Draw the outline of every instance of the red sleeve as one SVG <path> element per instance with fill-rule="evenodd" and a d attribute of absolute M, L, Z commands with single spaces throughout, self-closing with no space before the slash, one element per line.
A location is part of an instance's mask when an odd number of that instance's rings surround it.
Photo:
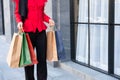
<path fill-rule="evenodd" d="M 15 8 L 14 15 L 15 13 L 16 22 L 21 22 L 21 20 L 22 22 L 21 17 L 19 13 L 19 0 L 14 0 L 15 4 Z"/>
<path fill-rule="evenodd" d="M 48 23 L 49 23 L 49 19 L 51 18 L 44 13 L 44 21 Z"/>

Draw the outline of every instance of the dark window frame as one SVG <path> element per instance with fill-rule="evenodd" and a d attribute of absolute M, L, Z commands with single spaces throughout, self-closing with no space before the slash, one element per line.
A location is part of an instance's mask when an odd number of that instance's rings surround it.
<path fill-rule="evenodd" d="M 109 0 L 109 8 L 108 6 L 109 11 L 108 16 L 109 14 L 108 19 L 109 17 L 108 22 L 109 23 L 90 23 L 90 21 L 88 17 L 88 23 L 84 22 L 79 22 L 75 20 L 75 7 L 76 9 L 75 5 L 76 3 L 74 2 L 78 0 L 70 0 L 70 16 L 71 14 L 70 19 L 71 28 L 70 26 L 71 32 L 71 60 L 77 63 L 85 66 L 98 71 L 112 76 L 117 78 L 120 79 L 120 76 L 119 76 L 115 74 L 114 73 L 114 57 L 113 59 L 114 55 L 114 31 L 115 27 L 113 26 L 118 25 L 120 25 L 120 24 L 115 24 L 114 21 L 115 13 L 114 15 L 115 7 L 115 0 Z M 103 70 L 90 65 L 90 26 L 91 24 L 98 25 L 108 25 L 108 72 Z M 80 62 L 79 62 L 75 59 L 76 55 L 76 36 L 75 32 L 76 26 L 74 26 L 79 24 L 88 24 L 89 38 L 88 36 L 89 41 L 88 39 L 89 43 L 89 47 L 88 52 L 89 50 L 88 57 L 88 64 L 87 64 Z M 88 0 L 88 16 L 89 18 L 90 16 L 90 10 L 89 5 L 90 7 L 89 3 L 90 5 L 90 0 Z"/>
<path fill-rule="evenodd" d="M 4 21 L 4 13 L 3 4 L 3 0 L 0 0 L 1 6 L 1 8 L 2 12 L 1 10 L 2 14 L 2 25 L 3 29 L 2 27 L 3 31 L 2 29 L 3 33 L 3 36 L 5 34 Z"/>

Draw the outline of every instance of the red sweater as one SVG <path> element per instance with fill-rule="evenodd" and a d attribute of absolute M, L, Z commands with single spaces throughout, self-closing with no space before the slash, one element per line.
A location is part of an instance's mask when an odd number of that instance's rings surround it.
<path fill-rule="evenodd" d="M 43 30 L 46 30 L 47 27 L 46 26 L 44 23 L 44 21 L 48 23 L 50 18 L 44 13 L 44 9 L 46 1 L 44 0 L 28 0 L 28 12 L 26 20 L 24 21 L 23 28 L 25 32 L 35 32 L 37 28 L 39 31 L 39 32 Z M 19 0 L 15 0 L 15 5 L 16 3 L 15 10 L 15 17 L 17 22 L 21 22 L 21 18 L 19 12 Z"/>

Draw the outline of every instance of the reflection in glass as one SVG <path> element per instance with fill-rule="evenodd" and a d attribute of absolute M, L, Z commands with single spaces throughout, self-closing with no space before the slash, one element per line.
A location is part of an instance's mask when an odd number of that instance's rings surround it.
<path fill-rule="evenodd" d="M 108 71 L 108 26 L 100 25 L 91 25 L 90 28 L 90 64 L 95 67 L 97 67 L 104 70 Z"/>
<path fill-rule="evenodd" d="M 108 23 L 108 0 L 90 0 L 90 22 L 95 23 Z"/>
<path fill-rule="evenodd" d="M 115 49 L 114 47 L 115 51 L 115 65 L 114 63 L 115 67 L 115 74 L 120 75 L 120 26 L 115 26 Z"/>
<path fill-rule="evenodd" d="M 87 64 L 88 62 L 88 25 L 84 25 L 84 23 L 82 26 L 82 24 L 78 26 L 77 40 L 77 44 L 76 53 L 76 60 L 78 60 L 79 61 Z"/>
<path fill-rule="evenodd" d="M 78 22 L 88 22 L 88 0 L 79 0 L 79 17 Z"/>
<path fill-rule="evenodd" d="M 115 23 L 116 23 L 120 24 L 120 0 L 115 0 Z"/>

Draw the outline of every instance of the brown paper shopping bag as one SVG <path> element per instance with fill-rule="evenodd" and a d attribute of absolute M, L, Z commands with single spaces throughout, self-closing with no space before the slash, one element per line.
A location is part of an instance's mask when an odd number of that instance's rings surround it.
<path fill-rule="evenodd" d="M 58 61 L 57 50 L 56 42 L 55 35 L 55 31 L 48 31 L 47 34 L 47 60 L 50 61 Z"/>
<path fill-rule="evenodd" d="M 14 33 L 10 46 L 9 51 L 7 57 L 7 61 L 8 65 L 12 68 L 18 68 L 19 67 L 19 63 L 21 51 L 22 41 L 22 36 L 18 33 Z"/>

